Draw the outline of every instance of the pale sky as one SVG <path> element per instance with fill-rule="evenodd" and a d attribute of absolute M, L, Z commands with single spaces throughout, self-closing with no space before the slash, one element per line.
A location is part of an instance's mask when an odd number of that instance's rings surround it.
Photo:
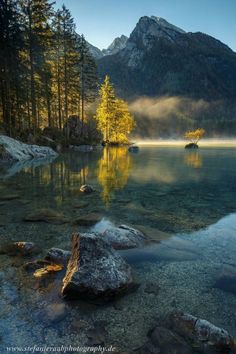
<path fill-rule="evenodd" d="M 118 36 L 122 34 L 129 36 L 141 16 L 149 16 L 153 15 L 165 18 L 169 22 L 188 31 L 194 32 L 199 31 L 206 33 L 222 41 L 236 51 L 236 0 L 57 0 L 55 6 L 59 7 L 64 3 L 70 11 L 76 22 L 78 33 L 83 34 L 90 43 L 101 49 L 105 48 Z"/>

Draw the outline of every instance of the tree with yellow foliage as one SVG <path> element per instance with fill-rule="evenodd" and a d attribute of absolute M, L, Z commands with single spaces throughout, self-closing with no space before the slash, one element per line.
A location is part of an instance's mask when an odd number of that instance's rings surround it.
<path fill-rule="evenodd" d="M 123 100 L 116 97 L 115 91 L 112 85 L 111 85 L 109 76 L 106 76 L 104 82 L 101 86 L 100 91 L 100 100 L 95 117 L 98 123 L 98 128 L 102 134 L 104 142 L 110 144 L 128 143 L 128 136 L 134 128 L 135 124 L 134 119 L 130 113 L 128 108 L 128 104 Z"/>
<path fill-rule="evenodd" d="M 205 130 L 201 128 L 199 128 L 193 131 L 189 131 L 184 134 L 184 137 L 191 142 L 184 147 L 186 148 L 198 148 L 198 145 L 197 145 L 200 139 L 204 136 L 205 132 Z"/>

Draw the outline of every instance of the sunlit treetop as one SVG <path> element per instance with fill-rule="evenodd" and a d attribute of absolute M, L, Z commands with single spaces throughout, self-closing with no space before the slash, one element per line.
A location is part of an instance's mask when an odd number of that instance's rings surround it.
<path fill-rule="evenodd" d="M 189 131 L 184 134 L 184 138 L 190 141 L 195 144 L 197 144 L 199 141 L 205 134 L 205 130 L 201 128 L 199 128 L 193 131 Z"/>

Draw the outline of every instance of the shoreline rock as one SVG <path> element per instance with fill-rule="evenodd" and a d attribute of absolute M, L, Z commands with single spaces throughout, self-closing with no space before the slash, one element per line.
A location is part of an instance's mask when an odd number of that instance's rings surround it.
<path fill-rule="evenodd" d="M 49 157 L 53 156 L 55 157 L 59 155 L 51 148 L 44 146 L 32 145 L 26 144 L 14 139 L 4 135 L 0 135 L 0 161 L 7 162 L 18 161 L 22 161 L 34 159 L 40 159 Z"/>

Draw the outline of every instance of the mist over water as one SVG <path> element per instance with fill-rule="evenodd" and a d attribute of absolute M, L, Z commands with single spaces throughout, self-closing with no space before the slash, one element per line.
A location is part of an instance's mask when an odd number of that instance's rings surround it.
<path fill-rule="evenodd" d="M 139 145 L 140 146 L 176 146 L 183 147 L 185 146 L 187 142 L 186 140 L 173 138 L 167 139 L 163 139 L 159 138 L 161 139 L 134 139 L 135 144 Z M 228 137 L 230 138 L 214 139 L 215 138 L 204 139 L 199 142 L 199 146 L 206 147 L 236 147 L 236 139 L 232 138 Z"/>
<path fill-rule="evenodd" d="M 197 113 L 202 113 L 208 109 L 212 105 L 217 103 L 210 103 L 202 99 L 196 100 L 184 97 L 163 97 L 155 98 L 141 97 L 131 103 L 130 106 L 131 111 L 135 114 L 144 114 L 149 118 L 157 120 L 164 120 L 174 114 L 183 114 L 194 115 Z"/>
<path fill-rule="evenodd" d="M 227 137 L 233 138 L 236 134 L 236 106 L 230 102 L 221 100 L 209 101 L 202 99 L 196 99 L 178 96 L 166 96 L 153 98 L 140 97 L 129 103 L 131 113 L 135 116 L 136 126 L 134 136 L 144 139 L 149 138 L 153 139 L 158 138 L 170 139 L 169 138 L 181 139 L 186 131 L 199 128 L 204 128 L 206 132 L 206 137 L 227 140 Z"/>

